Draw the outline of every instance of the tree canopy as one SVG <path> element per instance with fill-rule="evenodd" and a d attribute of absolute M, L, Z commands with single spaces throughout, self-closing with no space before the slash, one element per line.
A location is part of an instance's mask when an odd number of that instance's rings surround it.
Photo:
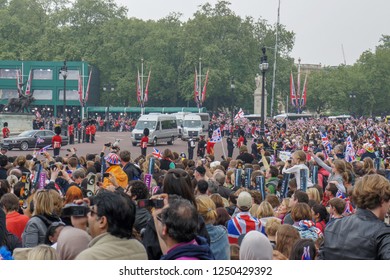
<path fill-rule="evenodd" d="M 112 0 L 83 0 L 69 1 L 47 0 L 10 0 L 0 2 L 0 60 L 40 60 L 55 61 L 60 60 L 87 61 L 100 71 L 100 88 L 108 84 L 114 85 L 115 91 L 101 93 L 100 105 L 127 106 L 136 106 L 136 82 L 137 72 L 141 70 L 141 58 L 144 62 L 144 75 L 152 70 L 148 106 L 195 106 L 193 95 L 194 86 L 194 73 L 201 58 L 203 75 L 209 70 L 209 82 L 207 88 L 207 99 L 203 105 L 212 110 L 237 104 L 247 112 L 253 112 L 254 77 L 260 72 L 259 67 L 262 47 L 266 47 L 270 69 L 266 72 L 267 92 L 271 93 L 276 25 L 270 24 L 262 18 L 240 17 L 231 10 L 229 1 L 219 1 L 214 6 L 208 3 L 201 5 L 189 20 L 181 21 L 182 14 L 174 13 L 157 21 L 128 18 L 126 8 L 118 5 Z M 320 71 L 310 73 L 308 88 L 307 109 L 321 113 L 328 110 L 344 112 L 350 110 L 349 94 L 353 92 L 357 94 L 355 112 L 361 114 L 376 114 L 387 110 L 390 83 L 387 78 L 390 71 L 390 36 L 384 36 L 375 52 L 368 51 L 362 54 L 358 62 L 351 66 L 326 67 Z M 279 43 L 278 49 L 275 93 L 285 101 L 289 93 L 289 73 L 296 69 L 290 53 L 294 45 L 295 34 L 282 25 L 278 25 Z M 234 96 L 230 92 L 230 84 L 234 76 L 235 87 Z"/>

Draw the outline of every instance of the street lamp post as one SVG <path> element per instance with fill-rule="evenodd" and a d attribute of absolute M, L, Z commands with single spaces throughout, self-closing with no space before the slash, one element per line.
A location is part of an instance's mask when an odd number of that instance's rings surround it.
<path fill-rule="evenodd" d="M 265 74 L 268 69 L 268 65 L 266 53 L 266 48 L 264 47 L 263 46 L 262 51 L 263 55 L 262 55 L 260 64 L 259 65 L 260 70 L 262 73 L 262 90 L 261 101 L 262 99 L 261 106 L 261 120 L 260 135 L 263 139 L 265 135 L 265 88 Z"/>
<path fill-rule="evenodd" d="M 231 111 L 231 124 L 233 127 L 234 123 L 234 93 L 235 85 L 234 78 L 232 75 L 231 80 L 231 85 L 230 83 L 231 91 L 232 100 Z"/>
<path fill-rule="evenodd" d="M 354 113 L 354 108 L 356 96 L 356 94 L 352 92 L 349 94 L 349 96 L 351 100 L 351 104 L 350 107 L 351 105 L 350 109 L 351 107 L 350 114 L 353 115 Z"/>
<path fill-rule="evenodd" d="M 68 73 L 67 70 L 66 60 L 64 60 L 64 65 L 62 66 L 60 70 L 60 74 L 62 75 L 64 82 L 63 97 L 64 101 L 63 110 L 63 118 L 66 119 L 66 81 Z"/>

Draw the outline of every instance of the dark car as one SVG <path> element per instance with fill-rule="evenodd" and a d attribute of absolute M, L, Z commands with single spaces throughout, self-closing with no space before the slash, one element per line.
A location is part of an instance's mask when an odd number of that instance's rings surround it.
<path fill-rule="evenodd" d="M 13 137 L 5 138 L 2 143 L 2 146 L 10 150 L 14 148 L 18 148 L 23 151 L 34 148 L 41 148 L 47 146 L 51 144 L 52 138 L 55 134 L 52 130 L 29 130 L 25 131 L 18 135 Z M 68 144 L 68 136 L 62 136 L 62 147 Z"/>

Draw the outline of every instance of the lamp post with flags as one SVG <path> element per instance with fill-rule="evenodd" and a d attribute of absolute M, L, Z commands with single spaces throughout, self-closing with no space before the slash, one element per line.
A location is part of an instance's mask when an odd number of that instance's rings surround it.
<path fill-rule="evenodd" d="M 81 72 L 79 75 L 78 88 L 79 100 L 81 107 L 81 119 L 84 119 L 85 111 L 85 107 L 88 100 L 89 95 L 91 78 L 92 74 L 92 69 L 90 70 L 88 78 L 87 87 L 85 91 L 84 88 L 84 80 L 86 76 L 85 77 L 84 70 L 84 65 L 83 63 Z"/>
<path fill-rule="evenodd" d="M 200 114 L 202 105 L 206 98 L 206 90 L 208 81 L 209 69 L 207 72 L 205 78 L 205 82 L 202 89 L 202 67 L 202 60 L 203 59 L 199 58 L 199 75 L 196 68 L 195 67 L 195 72 L 194 91 L 194 98 L 198 108 Z M 201 89 L 202 91 L 200 92 Z"/>
<path fill-rule="evenodd" d="M 144 113 L 145 108 L 145 104 L 148 100 L 149 91 L 149 87 L 151 72 L 149 69 L 149 73 L 147 77 L 148 77 L 145 89 L 144 91 L 144 82 L 143 80 L 145 76 L 144 75 L 144 60 L 142 57 L 141 62 L 141 76 L 138 70 L 138 72 L 136 86 L 137 96 L 137 100 L 140 105 L 141 109 L 141 115 L 145 114 Z"/>
<path fill-rule="evenodd" d="M 300 65 L 301 60 L 299 57 L 298 62 L 298 67 L 297 84 L 297 88 L 295 88 L 293 75 L 291 71 L 290 80 L 290 95 L 291 103 L 293 107 L 297 108 L 297 112 L 298 114 L 302 113 L 302 108 L 306 105 L 307 89 L 307 72 L 306 74 L 303 87 L 302 92 L 300 92 L 301 87 L 300 84 L 301 64 Z"/>
<path fill-rule="evenodd" d="M 266 48 L 264 47 L 263 46 L 262 51 L 263 55 L 262 55 L 260 64 L 259 65 L 260 70 L 262 73 L 262 88 L 261 101 L 262 99 L 261 106 L 261 119 L 260 136 L 264 137 L 265 135 L 265 126 L 264 128 L 265 122 L 265 78 L 265 74 L 268 69 L 268 65 L 266 53 Z"/>

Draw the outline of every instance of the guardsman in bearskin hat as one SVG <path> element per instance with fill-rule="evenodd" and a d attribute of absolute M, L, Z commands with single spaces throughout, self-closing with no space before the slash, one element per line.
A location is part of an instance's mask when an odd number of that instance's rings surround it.
<path fill-rule="evenodd" d="M 141 139 L 140 145 L 141 149 L 141 154 L 144 156 L 146 156 L 147 147 L 149 139 L 148 137 L 149 135 L 149 129 L 147 128 L 145 128 L 143 132 L 143 136 L 144 135 Z"/>
<path fill-rule="evenodd" d="M 8 127 L 8 122 L 4 122 L 2 131 L 3 137 L 4 138 L 8 138 L 10 134 L 10 131 Z"/>
<path fill-rule="evenodd" d="M 56 125 L 54 129 L 55 134 L 57 134 L 52 137 L 52 141 L 53 153 L 54 157 L 58 156 L 60 153 L 61 145 L 62 141 L 62 137 L 60 136 L 61 132 L 61 127 L 60 125 Z"/>
<path fill-rule="evenodd" d="M 95 120 L 91 120 L 90 125 L 91 141 L 91 143 L 94 143 L 95 139 L 96 129 Z"/>

